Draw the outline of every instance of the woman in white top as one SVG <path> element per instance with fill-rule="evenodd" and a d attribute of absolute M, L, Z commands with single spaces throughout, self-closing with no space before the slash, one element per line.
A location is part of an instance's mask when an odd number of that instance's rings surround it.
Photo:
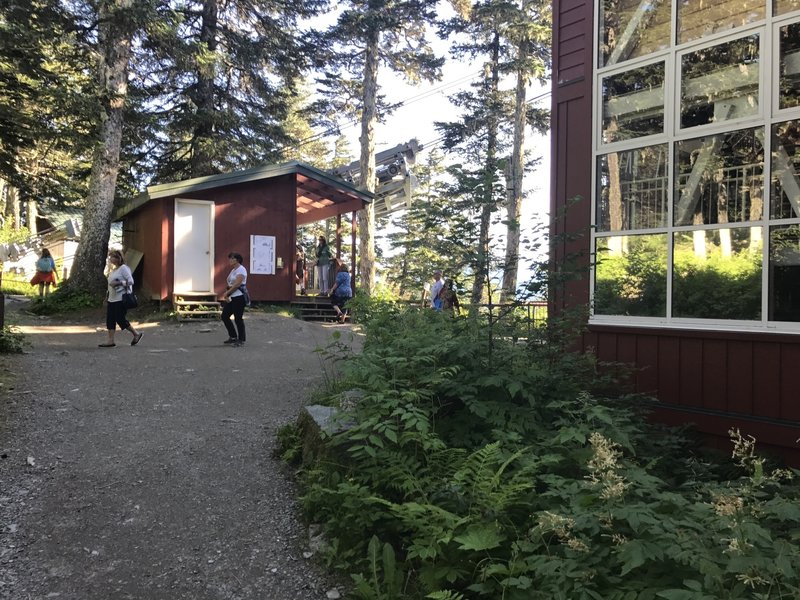
<path fill-rule="evenodd" d="M 245 325 L 243 319 L 243 315 L 246 303 L 244 294 L 240 288 L 244 288 L 247 280 L 247 271 L 242 264 L 243 258 L 241 254 L 234 252 L 229 252 L 228 258 L 231 270 L 227 278 L 227 287 L 221 298 L 223 305 L 221 319 L 227 330 L 229 337 L 224 343 L 239 347 L 246 342 Z M 231 316 L 233 316 L 236 327 L 231 323 Z"/>
<path fill-rule="evenodd" d="M 134 280 L 130 269 L 125 263 L 123 255 L 119 250 L 111 250 L 108 255 L 111 270 L 108 276 L 108 287 L 106 303 L 107 307 L 107 331 L 108 337 L 107 342 L 97 345 L 102 348 L 110 348 L 115 346 L 115 329 L 118 324 L 120 329 L 130 331 L 133 336 L 131 346 L 137 346 L 144 334 L 137 331 L 126 318 L 127 309 L 122 301 L 122 294 L 133 289 Z"/>

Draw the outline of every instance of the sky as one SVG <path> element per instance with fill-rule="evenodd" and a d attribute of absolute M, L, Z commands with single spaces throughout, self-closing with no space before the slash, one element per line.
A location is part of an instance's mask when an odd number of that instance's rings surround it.
<path fill-rule="evenodd" d="M 385 69 L 379 72 L 378 80 L 382 92 L 390 102 L 408 101 L 376 126 L 376 153 L 416 138 L 423 146 L 423 150 L 417 157 L 417 163 L 423 163 L 429 150 L 436 146 L 439 135 L 433 126 L 434 122 L 453 120 L 457 109 L 448 101 L 448 97 L 469 86 L 479 75 L 478 65 L 446 63 L 442 80 L 434 83 L 424 83 L 417 86 L 409 85 Z M 532 157 L 541 157 L 539 164 L 525 174 L 523 185 L 526 193 L 522 206 L 520 218 L 523 240 L 536 224 L 546 222 L 550 203 L 550 135 L 541 135 L 528 128 L 525 137 L 525 147 Z M 537 98 L 535 105 L 546 109 L 550 107 L 549 83 L 544 86 L 534 83 L 529 89 L 527 95 L 528 100 Z M 544 255 L 528 256 L 521 247 L 519 283 L 523 282 L 530 278 L 532 261 L 544 259 Z M 359 147 L 360 122 L 342 131 L 347 137 L 351 148 L 357 152 Z M 489 234 L 494 238 L 504 238 L 506 226 L 494 226 Z M 385 255 L 392 254 L 388 248 L 383 248 Z M 546 245 L 539 250 L 546 253 Z"/>
<path fill-rule="evenodd" d="M 434 127 L 434 122 L 453 120 L 456 108 L 448 101 L 448 97 L 466 88 L 478 78 L 479 70 L 477 65 L 461 64 L 447 62 L 442 81 L 411 86 L 385 69 L 379 72 L 381 91 L 390 102 L 407 102 L 376 126 L 376 153 L 416 138 L 424 147 L 418 161 L 423 163 L 427 151 L 436 146 L 436 141 L 439 136 Z M 525 148 L 535 157 L 541 157 L 540 164 L 525 175 L 524 185 L 528 196 L 523 203 L 523 220 L 544 219 L 549 209 L 550 147 L 549 135 L 540 135 L 528 129 L 526 133 Z M 535 82 L 528 90 L 528 100 L 542 96 L 535 104 L 546 109 L 550 104 L 549 85 L 542 86 Z M 359 148 L 360 123 L 343 130 L 354 150 Z"/>

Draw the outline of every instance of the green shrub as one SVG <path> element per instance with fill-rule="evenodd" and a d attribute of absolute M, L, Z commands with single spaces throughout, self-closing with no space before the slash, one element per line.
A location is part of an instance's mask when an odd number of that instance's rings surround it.
<path fill-rule="evenodd" d="M 97 308 L 103 305 L 103 295 L 72 291 L 65 288 L 59 288 L 42 300 L 35 303 L 30 308 L 31 312 L 41 315 L 59 314 L 70 313 L 90 308 Z"/>
<path fill-rule="evenodd" d="M 25 336 L 17 327 L 8 325 L 3 327 L 0 333 L 0 353 L 5 354 L 18 354 L 23 352 L 25 348 L 31 344 Z"/>
<path fill-rule="evenodd" d="M 518 345 L 493 337 L 479 320 L 449 318 L 433 311 L 373 311 L 362 352 L 341 364 L 342 388 L 365 391 L 353 412 L 354 426 L 326 440 L 330 450 L 304 474 L 304 504 L 311 520 L 325 525 L 330 545 L 329 563 L 353 573 L 358 598 L 389 598 L 617 599 L 790 598 L 800 593 L 800 503 L 800 490 L 787 470 L 771 470 L 753 453 L 752 442 L 735 433 L 737 465 L 717 466 L 695 450 L 696 443 L 683 433 L 647 422 L 636 398 L 606 398 L 598 393 L 610 383 L 599 379 L 590 357 L 568 353 L 553 334 L 549 343 Z"/>

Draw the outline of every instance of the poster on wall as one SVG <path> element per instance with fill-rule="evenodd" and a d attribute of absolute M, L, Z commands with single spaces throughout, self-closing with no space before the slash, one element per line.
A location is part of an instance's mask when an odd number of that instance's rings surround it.
<path fill-rule="evenodd" d="M 262 274 L 271 275 L 275 274 L 275 236 L 251 235 L 250 264 L 249 274 Z"/>

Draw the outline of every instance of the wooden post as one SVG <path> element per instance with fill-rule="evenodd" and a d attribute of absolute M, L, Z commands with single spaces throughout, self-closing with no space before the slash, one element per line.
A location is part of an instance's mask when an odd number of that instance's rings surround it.
<path fill-rule="evenodd" d="M 357 252 L 356 248 L 357 218 L 357 214 L 354 210 L 351 215 L 351 286 L 354 295 L 356 291 L 356 268 L 357 262 L 356 258 Z"/>

